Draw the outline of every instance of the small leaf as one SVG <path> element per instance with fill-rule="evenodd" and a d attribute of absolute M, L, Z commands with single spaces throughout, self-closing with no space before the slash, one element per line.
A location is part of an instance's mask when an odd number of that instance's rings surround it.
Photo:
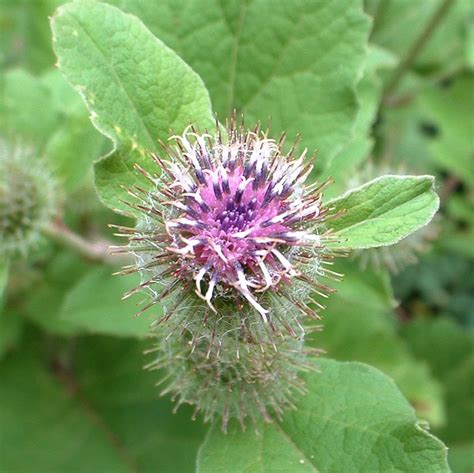
<path fill-rule="evenodd" d="M 117 192 L 126 199 L 126 191 L 120 188 L 120 183 L 129 187 L 140 180 L 133 166 L 137 161 L 143 168 L 156 172 L 156 166 L 146 153 L 157 150 L 159 139 L 165 140 L 173 133 L 180 133 L 192 122 L 200 128 L 212 127 L 213 122 L 209 96 L 201 79 L 174 52 L 153 36 L 136 17 L 124 13 L 112 6 L 88 1 L 77 1 L 59 8 L 52 21 L 53 40 L 61 71 L 81 94 L 91 112 L 91 119 L 98 130 L 113 141 L 116 151 L 97 163 L 96 167 L 98 191 L 105 204 L 113 208 L 129 209 L 119 202 Z"/>
<path fill-rule="evenodd" d="M 391 380 L 374 368 L 358 363 L 343 363 L 330 360 L 318 360 L 321 373 L 312 373 L 306 376 L 308 392 L 297 401 L 296 410 L 286 414 L 282 422 L 260 426 L 262 431 L 260 435 L 250 432 L 242 433 L 240 427 L 235 424 L 227 435 L 223 434 L 217 425 L 212 428 L 198 455 L 198 473 L 206 473 L 280 472 L 342 473 L 380 472 L 389 473 L 407 472 L 414 473 L 449 473 L 446 461 L 446 449 L 442 443 L 426 431 L 419 423 L 409 403 L 405 400 Z"/>
<path fill-rule="evenodd" d="M 28 289 L 28 297 L 24 298 L 20 306 L 21 314 L 43 330 L 61 336 L 79 333 L 80 329 L 72 321 L 59 319 L 60 310 L 66 295 L 89 270 L 91 266 L 85 262 L 75 253 L 61 249 L 57 254 L 49 256 L 48 264 L 42 268 L 41 278 L 33 286 Z"/>
<path fill-rule="evenodd" d="M 339 248 L 362 249 L 391 245 L 401 240 L 419 228 L 429 223 L 439 207 L 439 198 L 433 189 L 434 183 L 434 178 L 430 176 L 401 176 L 387 175 L 373 180 L 335 199 L 329 201 L 326 205 L 332 209 L 332 213 L 342 212 L 343 213 L 330 222 L 334 234 L 341 239 L 332 246 Z"/>

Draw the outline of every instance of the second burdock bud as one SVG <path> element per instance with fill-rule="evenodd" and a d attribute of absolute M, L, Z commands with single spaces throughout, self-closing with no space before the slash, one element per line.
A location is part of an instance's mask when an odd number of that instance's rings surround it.
<path fill-rule="evenodd" d="M 39 240 L 41 233 L 41 229 L 51 218 L 55 211 L 55 196 L 53 179 L 44 162 L 36 155 L 32 149 L 16 144 L 12 145 L 0 140 L 0 256 L 6 256 L 25 255 Z"/>

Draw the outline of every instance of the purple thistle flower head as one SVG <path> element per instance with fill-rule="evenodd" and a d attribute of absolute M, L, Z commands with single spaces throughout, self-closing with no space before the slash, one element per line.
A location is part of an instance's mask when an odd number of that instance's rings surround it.
<path fill-rule="evenodd" d="M 147 366 L 166 369 L 163 393 L 171 393 L 177 404 L 189 403 L 208 420 L 220 414 L 224 431 L 230 418 L 237 418 L 244 427 L 245 418 L 270 420 L 270 411 L 278 417 L 291 406 L 293 393 L 302 392 L 302 382 L 298 376 L 299 371 L 309 369 L 305 359 L 307 354 L 320 351 L 304 349 L 303 340 L 309 324 L 302 324 L 302 316 L 319 319 L 314 307 L 324 307 L 311 296 L 318 294 L 325 297 L 330 288 L 320 283 L 322 277 L 339 276 L 326 268 L 326 263 L 330 264 L 334 253 L 328 248 L 327 211 L 322 205 L 322 190 L 326 184 L 306 183 L 313 167 L 305 152 L 296 155 L 296 145 L 284 152 L 285 135 L 275 142 L 257 127 L 250 131 L 236 125 L 234 117 L 224 130 L 218 125 L 215 135 L 197 133 L 191 126 L 182 136 L 175 136 L 173 146 L 163 146 L 167 158 L 151 155 L 160 171 L 157 177 L 137 167 L 151 183 L 151 191 L 137 187 L 128 191 L 137 202 L 132 205 L 139 217 L 136 228 L 119 227 L 120 235 L 128 237 L 130 243 L 122 250 L 133 254 L 137 264 L 124 268 L 123 273 L 140 272 L 142 283 L 124 297 L 146 289 L 152 299 L 140 312 L 160 304 L 164 314 L 153 323 L 160 326 L 161 336 L 152 352 L 159 355 Z"/>
<path fill-rule="evenodd" d="M 326 287 L 320 284 L 318 275 L 326 274 L 323 264 L 331 255 L 324 244 L 328 237 L 324 226 L 325 212 L 321 202 L 323 185 L 305 183 L 313 167 L 311 160 L 306 160 L 306 150 L 297 156 L 294 145 L 287 154 L 283 152 L 285 134 L 276 142 L 258 128 L 248 132 L 233 119 L 224 131 L 219 127 L 215 135 L 197 133 L 191 126 L 182 136 L 174 136 L 175 146 L 165 148 L 167 159 L 152 155 L 162 172 L 158 178 L 140 169 L 153 184 L 152 192 L 137 188 L 130 192 L 140 202 L 134 206 L 143 216 L 136 229 L 122 229 L 131 240 L 127 250 L 135 255 L 138 264 L 124 272 L 139 270 L 143 278 L 142 284 L 128 294 L 147 287 L 153 294 L 152 306 L 174 292 L 179 294 L 165 311 L 166 321 L 179 305 L 206 307 L 202 319 L 208 320 L 210 313 L 223 315 L 231 305 L 233 314 L 240 313 L 242 318 L 247 318 L 250 312 L 275 331 L 282 326 L 292 335 L 304 332 L 296 317 L 284 313 L 298 311 L 315 316 L 301 296 L 315 289 L 320 292 Z M 273 310 L 275 297 L 279 299 L 280 311 Z M 189 297 L 194 298 L 192 303 L 183 303 Z"/>

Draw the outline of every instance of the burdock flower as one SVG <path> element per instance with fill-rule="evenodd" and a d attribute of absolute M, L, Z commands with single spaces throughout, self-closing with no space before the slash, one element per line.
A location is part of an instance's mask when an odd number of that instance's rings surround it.
<path fill-rule="evenodd" d="M 211 327 L 216 320 L 231 320 L 229 330 L 238 329 L 244 339 L 272 340 L 272 335 L 285 330 L 293 336 L 301 336 L 305 333 L 298 314 L 317 318 L 314 308 L 321 305 L 309 297 L 311 292 L 324 295 L 329 289 L 320 282 L 321 276 L 333 273 L 323 266 L 333 256 L 325 244 L 330 237 L 324 224 L 326 212 L 322 204 L 322 190 L 326 184 L 307 183 L 314 159 L 306 159 L 306 150 L 296 155 L 296 145 L 284 153 L 285 134 L 276 142 L 258 128 L 247 132 L 232 119 L 224 131 L 218 125 L 216 134 L 198 134 L 192 126 L 181 136 L 172 137 L 175 146 L 164 146 L 166 157 L 152 156 L 161 172 L 157 177 L 139 168 L 152 184 L 151 192 L 137 187 L 129 192 L 137 200 L 133 205 L 141 217 L 135 229 L 120 227 L 121 234 L 129 237 L 130 243 L 125 249 L 136 257 L 136 266 L 125 268 L 124 272 L 140 271 L 143 283 L 125 296 L 147 288 L 153 297 L 143 311 L 160 302 L 164 307 L 164 315 L 158 322 L 171 319 L 173 314 L 178 314 L 179 324 L 194 333 L 193 326 L 207 324 Z"/>
<path fill-rule="evenodd" d="M 163 147 L 165 156 L 152 155 L 160 174 L 154 175 L 137 167 L 151 183 L 151 190 L 139 187 L 129 190 L 135 201 L 131 204 L 139 218 L 136 228 L 118 227 L 120 235 L 129 237 L 129 245 L 118 250 L 133 253 L 136 264 L 125 268 L 121 273 L 140 272 L 143 282 L 124 296 L 144 290 L 151 296 L 142 312 L 159 303 L 163 311 L 153 324 L 160 327 L 157 345 L 151 351 L 158 354 L 148 366 L 165 370 L 163 393 L 171 393 L 178 404 L 187 403 L 194 405 L 197 412 L 202 411 L 206 420 L 220 414 L 224 430 L 230 418 L 237 418 L 244 427 L 245 418 L 270 420 L 272 415 L 281 416 L 284 410 L 292 406 L 292 393 L 304 390 L 298 372 L 309 368 L 303 343 L 304 336 L 310 327 L 307 320 L 319 318 L 315 310 L 323 305 L 311 297 L 315 294 L 325 297 L 330 289 L 320 282 L 323 276 L 340 276 L 326 268 L 333 256 L 326 243 L 330 238 L 326 222 L 326 210 L 322 205 L 322 191 L 326 184 L 306 183 L 312 171 L 312 159 L 306 159 L 306 151 L 296 155 L 296 145 L 284 152 L 285 134 L 276 142 L 258 128 L 248 132 L 233 119 L 224 130 L 218 124 L 216 134 L 200 134 L 190 126 L 182 136 L 171 137 L 175 145 Z"/>

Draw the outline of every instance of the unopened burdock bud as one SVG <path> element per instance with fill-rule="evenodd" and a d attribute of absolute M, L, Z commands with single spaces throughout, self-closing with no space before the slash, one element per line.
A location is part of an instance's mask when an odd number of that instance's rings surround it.
<path fill-rule="evenodd" d="M 36 244 L 40 237 L 41 229 L 51 218 L 55 211 L 54 196 L 54 187 L 53 180 L 44 163 L 31 149 L 17 144 L 11 146 L 4 141 L 0 141 L 0 255 L 6 256 L 19 255 L 24 255 Z"/>
<path fill-rule="evenodd" d="M 182 404 L 189 404 L 194 407 L 194 415 L 202 413 L 205 422 L 220 418 L 222 430 L 226 431 L 228 423 L 231 419 L 236 419 L 244 430 L 250 422 L 257 430 L 260 419 L 269 422 L 274 418 L 281 419 L 285 411 L 294 407 L 294 397 L 306 393 L 303 382 L 300 376 L 302 370 L 308 371 L 314 369 L 314 364 L 307 361 L 308 352 L 303 348 L 303 340 L 287 336 L 281 338 L 278 342 L 278 351 L 271 345 L 253 342 L 243 343 L 237 333 L 225 332 L 221 335 L 225 349 L 217 344 L 209 343 L 206 335 L 200 338 L 186 330 L 180 332 L 180 336 L 167 336 L 167 326 L 160 335 L 156 348 L 149 351 L 155 359 L 147 366 L 151 369 L 162 369 L 164 373 L 159 383 L 162 395 L 169 394 L 176 403 L 176 409 Z"/>

